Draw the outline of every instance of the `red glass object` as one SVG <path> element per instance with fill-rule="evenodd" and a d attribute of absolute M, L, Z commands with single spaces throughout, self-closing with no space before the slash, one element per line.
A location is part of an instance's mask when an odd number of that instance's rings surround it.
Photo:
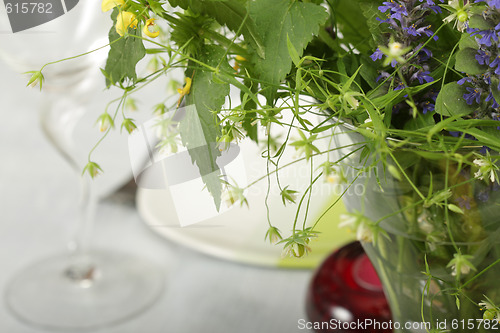
<path fill-rule="evenodd" d="M 389 307 L 384 295 L 381 283 L 374 268 L 365 253 L 359 242 L 353 242 L 337 250 L 324 261 L 315 274 L 308 291 L 306 308 L 310 326 L 315 332 L 342 333 L 358 332 L 383 333 L 393 332 L 390 328 L 391 315 Z"/>

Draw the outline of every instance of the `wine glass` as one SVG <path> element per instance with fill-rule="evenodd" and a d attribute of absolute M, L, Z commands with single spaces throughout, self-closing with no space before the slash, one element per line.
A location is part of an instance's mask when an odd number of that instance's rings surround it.
<path fill-rule="evenodd" d="M 45 79 L 42 92 L 44 99 L 40 114 L 40 124 L 47 138 L 80 177 L 82 193 L 78 225 L 73 238 L 68 244 L 68 251 L 39 261 L 23 270 L 12 278 L 5 291 L 6 303 L 13 314 L 27 323 L 52 330 L 92 329 L 120 323 L 144 311 L 158 298 L 164 285 L 164 274 L 157 266 L 141 258 L 112 251 L 99 251 L 90 249 L 88 245 L 96 198 L 92 193 L 89 179 L 80 176 L 85 163 L 79 156 L 72 136 L 77 123 L 87 110 L 86 106 L 100 88 L 97 82 L 103 79 L 98 71 L 106 57 L 107 49 L 102 49 L 89 55 L 49 66 L 43 72 Z M 16 33 L 12 32 L 5 8 L 0 6 L 0 56 L 11 68 L 20 73 L 39 69 L 48 62 L 81 54 L 107 44 L 107 32 L 111 26 L 109 17 L 100 11 L 100 0 L 66 1 L 66 13 L 44 24 Z M 68 2 L 74 5 L 68 10 Z"/>

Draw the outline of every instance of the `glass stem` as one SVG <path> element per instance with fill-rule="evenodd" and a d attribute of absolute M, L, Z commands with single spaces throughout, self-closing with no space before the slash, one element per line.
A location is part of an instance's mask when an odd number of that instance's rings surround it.
<path fill-rule="evenodd" d="M 89 242 L 93 227 L 96 202 L 91 192 L 91 181 L 85 175 L 79 176 L 80 180 L 80 188 L 81 196 L 78 209 L 77 223 L 72 238 L 67 244 L 70 254 L 69 267 L 64 271 L 65 276 L 79 285 L 85 287 L 90 287 L 96 277 L 97 271 L 92 259 L 89 255 Z"/>
<path fill-rule="evenodd" d="M 85 108 L 71 97 L 63 96 L 60 94 L 54 93 L 47 95 L 40 114 L 40 121 L 42 130 L 48 140 L 70 166 L 78 177 L 80 193 L 80 200 L 77 212 L 75 229 L 71 238 L 67 245 L 69 250 L 68 266 L 63 273 L 65 277 L 81 287 L 90 287 L 97 276 L 96 268 L 88 252 L 89 235 L 93 226 L 96 199 L 91 190 L 91 180 L 86 175 L 82 175 L 83 166 L 76 153 L 72 136 L 75 126 L 77 122 L 85 112 Z"/>

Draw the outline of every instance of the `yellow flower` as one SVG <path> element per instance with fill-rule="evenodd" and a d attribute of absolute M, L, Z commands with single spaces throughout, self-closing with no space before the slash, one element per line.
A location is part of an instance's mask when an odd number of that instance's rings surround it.
<path fill-rule="evenodd" d="M 123 0 L 103 0 L 101 6 L 103 12 L 106 12 L 119 5 L 122 5 L 126 2 Z"/>
<path fill-rule="evenodd" d="M 116 32 L 121 36 L 123 36 L 125 32 L 127 32 L 128 28 L 131 27 L 135 29 L 137 26 L 137 22 L 136 17 L 133 13 L 127 12 L 120 12 L 117 17 L 115 28 L 116 28 Z"/>
<path fill-rule="evenodd" d="M 192 82 L 192 79 L 187 77 L 185 80 L 186 84 L 185 85 L 182 89 L 180 88 L 177 89 L 177 91 L 180 95 L 178 102 L 178 106 L 179 106 L 184 96 L 189 94 Z"/>
<path fill-rule="evenodd" d="M 240 68 L 241 63 L 247 60 L 247 59 L 239 55 L 236 55 L 235 60 L 235 66 L 234 64 L 233 68 L 237 73 Z"/>
<path fill-rule="evenodd" d="M 156 38 L 160 33 L 158 26 L 154 24 L 155 19 L 153 18 L 151 18 L 147 20 L 143 28 L 143 33 L 149 37 L 154 38 Z M 149 28 L 152 27 L 153 27 L 154 27 L 152 32 Z"/>

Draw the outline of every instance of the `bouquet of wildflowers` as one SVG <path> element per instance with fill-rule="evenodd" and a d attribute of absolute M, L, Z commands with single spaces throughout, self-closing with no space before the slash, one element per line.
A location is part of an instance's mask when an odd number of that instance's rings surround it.
<path fill-rule="evenodd" d="M 109 38 L 110 52 L 103 72 L 108 87 L 116 86 L 125 92 L 113 112 L 109 107 L 97 120 L 105 136 L 116 125 L 131 133 L 137 126 L 127 110 L 142 87 L 156 80 L 168 80 L 167 72 L 183 70 L 185 81 L 177 86 L 178 95 L 162 96 L 153 112 L 160 115 L 184 105 L 194 105 L 202 130 L 179 124 L 183 131 L 165 130 L 159 145 L 175 152 L 180 141 L 189 149 L 200 135 L 207 144 L 205 149 L 190 149 L 192 162 L 202 170 L 217 171 L 216 161 L 223 150 L 245 137 L 263 144 L 269 173 L 279 175 L 281 157 L 286 149 L 294 149 L 302 155 L 296 162 L 311 161 L 312 157 L 323 154 L 328 157 L 325 163 L 315 166 L 310 186 L 302 194 L 281 183 L 280 190 L 283 201 L 307 212 L 307 203 L 315 183 L 339 178 L 347 188 L 362 180 L 368 189 L 365 196 L 349 207 L 344 223 L 353 229 L 371 252 L 378 250 L 376 265 L 389 295 L 404 295 L 421 304 L 420 319 L 428 319 L 434 312 L 425 310 L 437 305 L 443 308 L 452 300 L 453 306 L 481 319 L 481 308 L 486 319 L 500 318 L 500 289 L 481 279 L 496 272 L 500 253 L 494 237 L 500 231 L 499 205 L 500 97 L 500 1 L 496 0 L 390 0 L 147 0 L 102 0 L 102 10 L 111 14 Z M 283 245 L 286 253 L 300 257 L 309 251 L 309 241 L 318 236 L 315 226 L 324 222 L 321 218 L 299 226 L 293 220 L 293 232 L 287 235 L 270 224 L 266 237 Z M 244 190 L 216 173 L 203 173 L 203 180 L 218 208 L 225 193 L 231 193 L 231 203 L 245 203 Z M 424 282 L 414 288 L 419 296 L 410 297 L 409 286 L 402 283 L 392 291 L 386 286 L 408 267 L 408 260 L 416 260 L 417 273 Z M 325 149 L 319 149 L 318 140 L 334 136 L 340 126 L 359 137 L 355 144 L 343 145 L 341 140 Z M 391 272 L 383 269 L 391 263 L 387 244 L 397 244 L 397 249 L 410 248 L 417 257 L 412 259 L 403 254 L 394 259 L 399 265 Z M 92 177 L 102 171 L 90 154 L 86 170 Z M 136 64 L 148 61 L 149 73 L 138 75 Z M 163 117 L 163 129 L 174 128 L 175 118 Z M 231 89 L 239 92 L 241 98 L 228 104 Z M 380 209 L 380 197 L 386 196 L 389 210 Z M 32 81 L 43 81 L 42 71 L 33 73 Z M 390 297 L 394 312 L 397 297 Z M 312 122 L 310 115 L 318 116 L 320 121 Z M 348 175 L 346 164 L 354 171 Z"/>

